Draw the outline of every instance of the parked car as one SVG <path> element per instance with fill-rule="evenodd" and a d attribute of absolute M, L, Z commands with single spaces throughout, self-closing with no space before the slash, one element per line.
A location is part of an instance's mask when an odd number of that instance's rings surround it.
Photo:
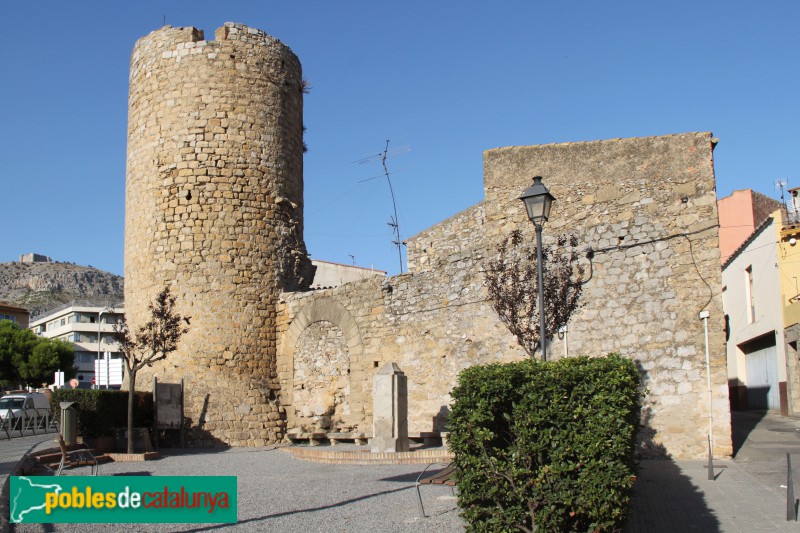
<path fill-rule="evenodd" d="M 44 393 L 13 392 L 0 398 L 0 418 L 5 418 L 11 416 L 18 418 L 24 415 L 28 418 L 41 417 L 50 414 L 50 404 Z"/>

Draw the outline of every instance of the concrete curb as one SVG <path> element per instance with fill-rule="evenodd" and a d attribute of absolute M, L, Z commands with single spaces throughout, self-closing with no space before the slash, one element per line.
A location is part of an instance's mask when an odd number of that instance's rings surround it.
<path fill-rule="evenodd" d="M 284 448 L 280 451 L 291 453 L 295 458 L 307 461 L 330 464 L 351 465 L 387 465 L 410 464 L 427 464 L 441 462 L 447 463 L 452 461 L 453 455 L 449 450 L 442 449 L 419 450 L 407 452 L 395 452 L 373 453 L 368 450 L 355 450 L 337 451 L 321 450 L 315 447 L 307 448 Z"/>

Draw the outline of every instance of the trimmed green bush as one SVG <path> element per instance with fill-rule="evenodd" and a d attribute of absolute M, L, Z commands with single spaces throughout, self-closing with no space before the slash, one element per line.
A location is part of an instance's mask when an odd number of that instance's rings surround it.
<path fill-rule="evenodd" d="M 569 358 L 543 363 L 529 361 L 473 367 L 463 371 L 452 394 L 454 402 L 449 420 L 449 442 L 458 471 L 459 505 L 470 531 L 533 531 L 534 520 L 538 531 L 610 531 L 619 529 L 625 520 L 635 479 L 633 455 L 640 410 L 639 374 L 634 363 L 615 355 L 602 358 Z"/>
<path fill-rule="evenodd" d="M 114 390 L 69 389 L 58 389 L 53 392 L 51 403 L 56 419 L 60 418 L 60 402 L 78 402 L 78 433 L 86 437 L 113 436 L 113 428 L 127 428 L 127 413 L 128 391 Z M 151 427 L 153 423 L 153 402 L 151 393 L 137 392 L 134 399 L 134 427 Z"/>

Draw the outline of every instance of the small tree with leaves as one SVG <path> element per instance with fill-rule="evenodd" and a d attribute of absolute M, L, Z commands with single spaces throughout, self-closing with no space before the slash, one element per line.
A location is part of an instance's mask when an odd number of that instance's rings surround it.
<path fill-rule="evenodd" d="M 180 339 L 188 330 L 189 317 L 183 317 L 175 311 L 176 296 L 171 295 L 169 287 L 163 287 L 153 303 L 149 304 L 150 319 L 133 333 L 130 330 L 125 317 L 114 326 L 114 335 L 125 363 L 128 377 L 129 394 L 128 401 L 128 434 L 127 453 L 133 453 L 133 412 L 136 377 L 138 371 L 143 368 L 163 359 L 176 350 Z"/>
<path fill-rule="evenodd" d="M 519 344 L 532 359 L 546 339 L 540 339 L 536 248 L 524 240 L 519 230 L 514 230 L 509 237 L 498 245 L 496 257 L 488 262 L 484 275 L 491 303 L 501 320 L 516 338 Z M 543 281 L 545 325 L 546 331 L 551 335 L 567 324 L 571 315 L 579 306 L 585 268 L 579 262 L 577 250 L 578 239 L 573 235 L 558 235 L 556 245 L 545 245 L 542 250 L 543 260 Z"/>

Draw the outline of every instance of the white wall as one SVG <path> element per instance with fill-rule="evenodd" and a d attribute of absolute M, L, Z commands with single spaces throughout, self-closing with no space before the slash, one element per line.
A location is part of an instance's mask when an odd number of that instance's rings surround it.
<path fill-rule="evenodd" d="M 724 309 L 729 318 L 730 337 L 727 343 L 728 380 L 739 380 L 740 385 L 747 384 L 746 368 L 744 355 L 739 345 L 766 334 L 777 332 L 776 345 L 779 381 L 786 382 L 786 367 L 780 283 L 779 275 L 775 223 L 773 219 L 762 231 L 748 243 L 722 271 L 724 289 L 723 298 Z M 751 323 L 749 319 L 746 270 L 749 266 L 752 270 L 753 286 L 753 297 L 755 312 Z"/>

